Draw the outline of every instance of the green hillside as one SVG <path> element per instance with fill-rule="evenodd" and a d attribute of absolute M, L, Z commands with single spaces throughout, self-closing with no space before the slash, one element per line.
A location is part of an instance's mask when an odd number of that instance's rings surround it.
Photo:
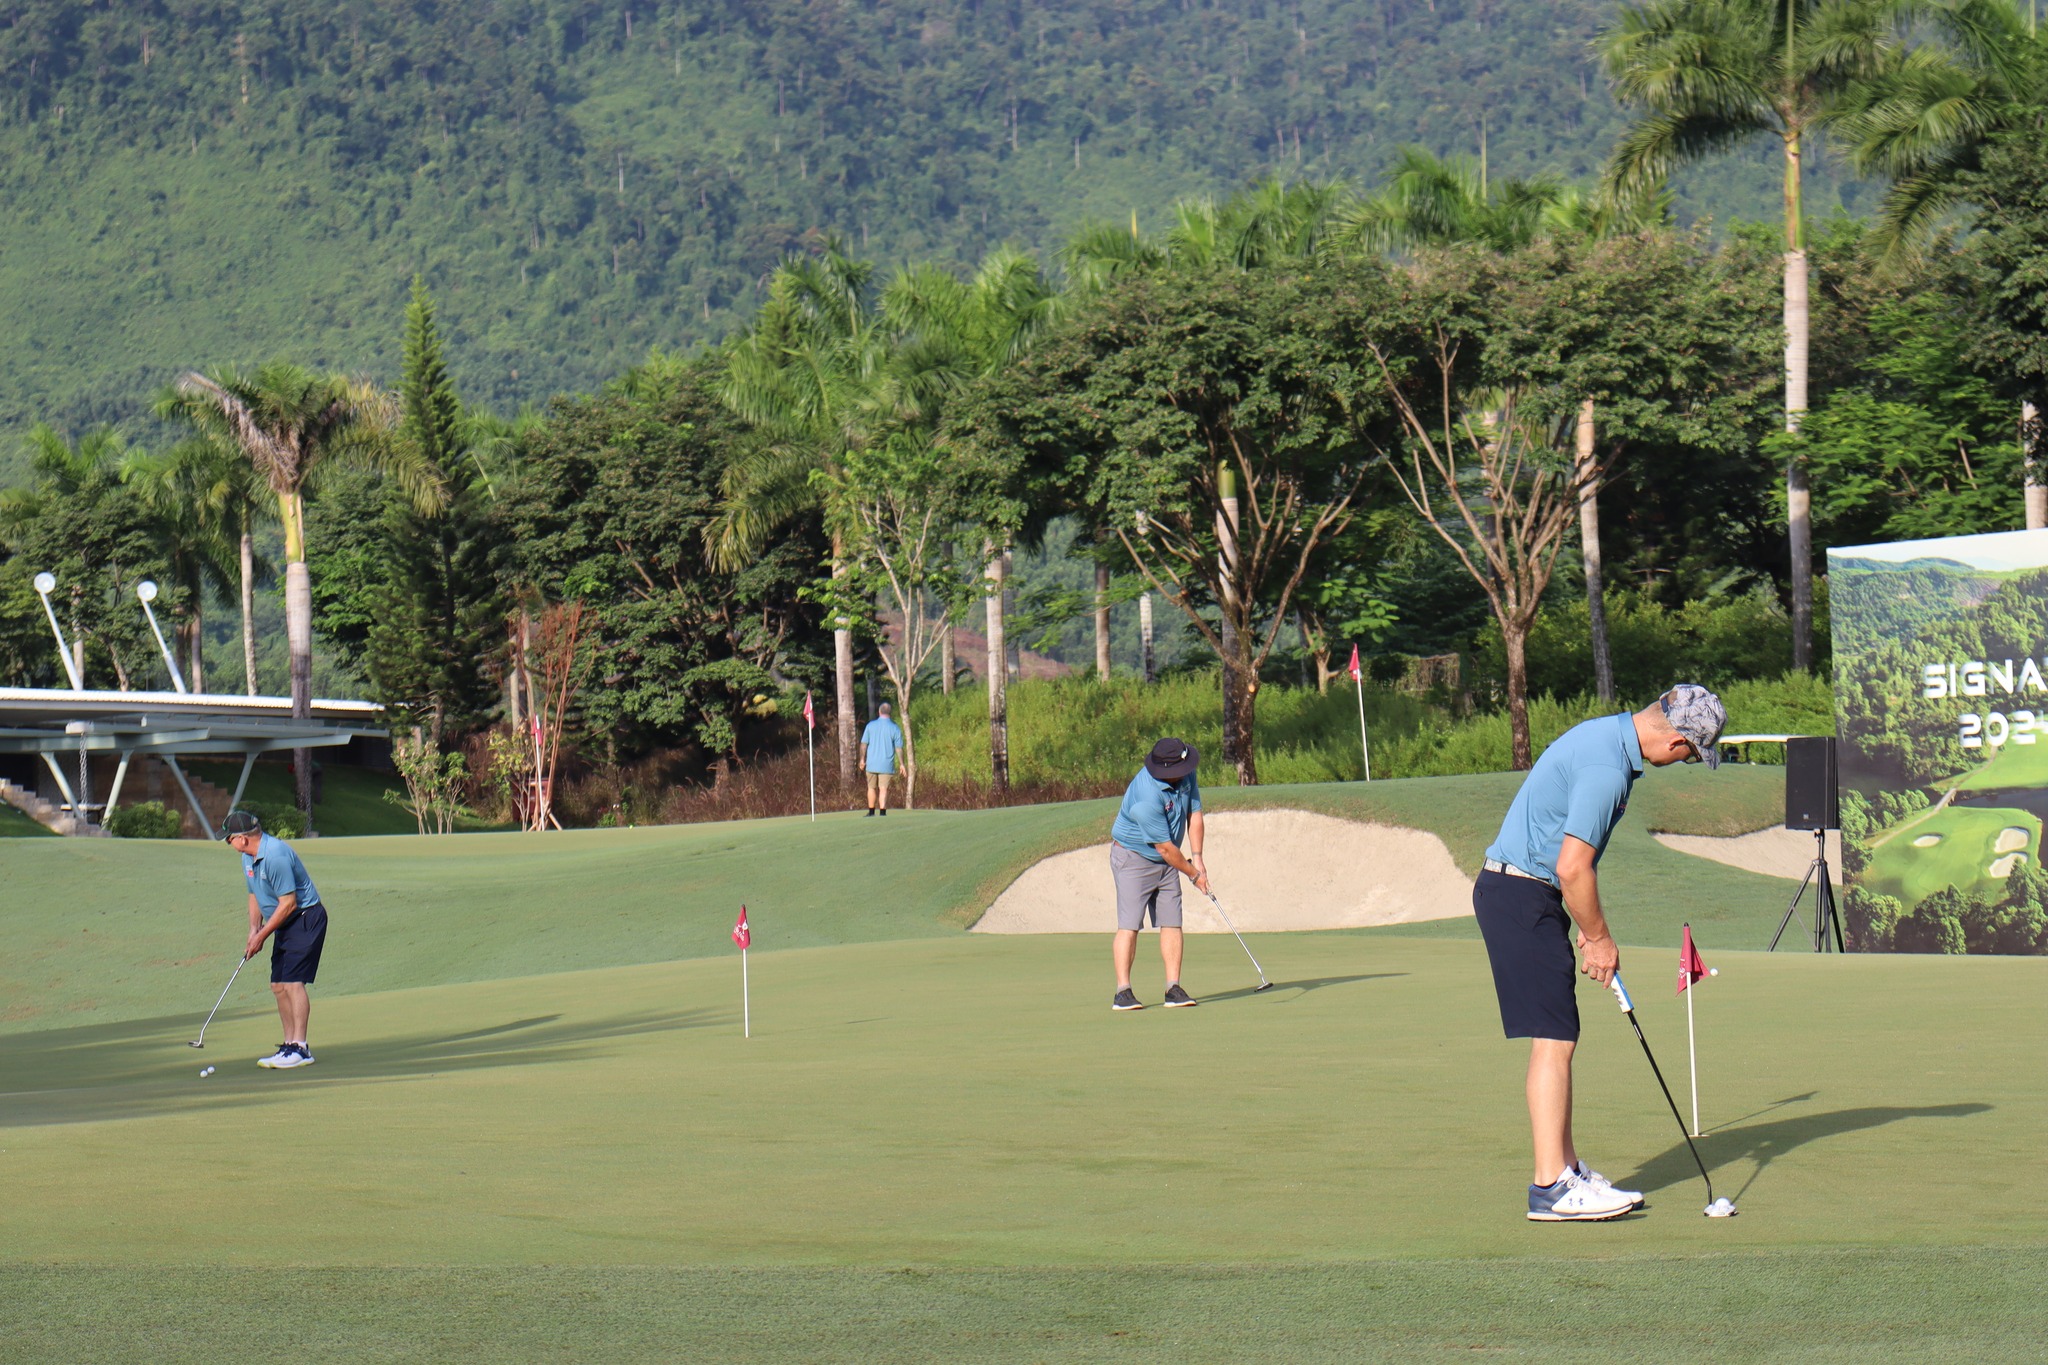
<path fill-rule="evenodd" d="M 280 355 L 391 374 L 406 280 L 426 272 L 469 395 L 505 409 L 611 375 L 655 345 L 675 348 L 722 336 L 753 308 L 759 278 L 788 250 L 831 231 L 885 262 L 927 255 L 964 260 L 1005 239 L 1047 249 L 1088 219 L 1159 221 L 1175 197 L 1226 190 L 1263 174 L 1370 179 L 1402 142 L 1486 156 L 1494 175 L 1590 176 L 1620 125 L 1585 45 L 1613 13 L 1606 0 L 1303 0 L 1299 3 L 1057 0 L 1042 4 L 680 5 L 668 0 L 523 0 L 494 6 L 169 0 L 106 7 L 65 0 L 24 0 L 0 30 L 0 322 L 18 341 L 0 357 L 0 431 L 45 417 L 65 426 L 136 417 L 139 399 L 179 369 Z M 1685 187 L 1684 212 L 1768 215 L 1777 189 L 1768 164 L 1711 165 Z"/>

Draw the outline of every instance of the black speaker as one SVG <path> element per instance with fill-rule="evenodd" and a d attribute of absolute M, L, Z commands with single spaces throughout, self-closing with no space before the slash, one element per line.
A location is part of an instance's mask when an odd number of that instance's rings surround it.
<path fill-rule="evenodd" d="M 1785 822 L 1787 828 L 1797 830 L 1833 830 L 1839 828 L 1838 782 L 1835 738 L 1829 737 L 1795 737 L 1788 740 L 1786 749 Z"/>

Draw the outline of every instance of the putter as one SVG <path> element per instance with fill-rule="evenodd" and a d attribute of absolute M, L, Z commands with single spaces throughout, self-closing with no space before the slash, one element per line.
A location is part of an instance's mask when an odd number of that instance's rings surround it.
<path fill-rule="evenodd" d="M 1217 912 L 1245 952 L 1258 974 L 1261 984 L 1254 989 L 1253 994 L 1271 989 L 1274 984 L 1268 980 L 1257 960 L 1222 908 L 1216 896 L 1212 892 L 1207 894 Z"/>
<path fill-rule="evenodd" d="M 240 968 L 249 960 L 246 956 L 238 962 L 227 984 L 204 1022 L 197 1038 L 188 1042 L 188 1046 L 197 1049 L 204 1048 L 204 1034 L 239 974 Z"/>
<path fill-rule="evenodd" d="M 1617 972 L 1610 980 L 1609 985 L 1636 1034 L 1676 1121 L 1706 1185 L 1709 1201 L 1703 1212 L 1708 1217 L 1733 1217 L 1737 1211 L 1733 1203 L 1724 1198 L 1715 1198 L 1710 1177 L 1657 1064 L 1634 1012 L 1632 1002 Z"/>

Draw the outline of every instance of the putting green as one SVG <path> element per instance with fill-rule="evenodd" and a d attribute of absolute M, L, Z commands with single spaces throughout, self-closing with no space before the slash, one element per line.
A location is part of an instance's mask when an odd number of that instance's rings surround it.
<path fill-rule="evenodd" d="M 1970 1278 L 1989 1333 L 2035 1298 L 2004 1300 L 1975 1280 L 1972 1247 L 2039 1248 L 2048 1229 L 2036 1139 L 2048 1112 L 2037 1080 L 2048 964 L 2032 960 L 1720 955 L 1701 996 L 1707 1158 L 1743 1214 L 1723 1223 L 1699 1218 L 1704 1192 L 1623 1019 L 1589 987 L 1579 1127 L 1589 1155 L 1653 1201 L 1646 1216 L 1599 1227 L 1536 1227 L 1518 1216 L 1525 1154 L 1518 1047 L 1498 1038 L 1484 959 L 1475 943 L 1315 933 L 1255 941 L 1279 990 L 1252 996 L 1234 942 L 1195 941 L 1186 978 L 1210 997 L 1199 1010 L 1111 1014 L 1099 938 L 925 940 L 755 954 L 753 1040 L 738 1037 L 737 964 L 731 957 L 326 999 L 316 1013 L 319 1065 L 299 1073 L 264 1074 L 249 1061 L 273 1041 L 274 1019 L 244 996 L 215 1026 L 204 1056 L 184 1047 L 189 1015 L 15 1034 L 0 1059 L 10 1186 L 7 1284 L 175 1285 L 195 1257 L 227 1267 L 440 1268 L 589 1267 L 596 1287 L 606 1266 L 841 1268 L 839 1289 L 907 1264 L 958 1272 L 952 1327 L 981 1313 L 970 1273 L 1001 1265 L 1058 1269 L 1109 1320 L 1128 1310 L 1126 1266 L 1342 1267 L 1364 1287 L 1382 1262 L 1444 1261 L 1450 1283 L 1486 1283 L 1495 1258 L 1542 1257 L 1548 1283 L 1716 1272 L 1732 1256 L 1826 1294 L 1848 1251 L 1884 1247 L 1906 1266 L 1950 1266 L 1885 1315 L 1910 1341 L 1927 1299 Z M 1662 988 L 1669 953 L 1634 953 L 1644 1025 L 1674 1080 L 1683 1077 L 1683 1010 Z M 62 1323 L 118 1348 L 158 1309 L 128 1292 L 67 1297 Z M 1636 1301 L 1639 1329 L 1655 1334 L 1693 1318 L 1682 1294 Z M 1472 1321 L 1481 1341 L 1536 1341 L 1544 1334 L 1507 1311 Z M 337 1293 L 323 1322 L 346 1341 L 366 1324 Z M 463 1282 L 423 1273 L 409 1295 L 455 1294 Z M 1286 1294 L 1269 1309 L 1297 1333 L 1309 1329 Z M 1368 1294 L 1346 1309 L 1354 1327 L 1374 1319 Z M 1156 999 L 1156 962 L 1139 971 Z M 516 1295 L 520 1277 L 486 1279 Z"/>
<path fill-rule="evenodd" d="M 2007 742 L 1996 749 L 1986 761 L 1968 771 L 1958 785 L 1967 790 L 2007 787 L 2048 787 L 2048 741 L 2029 744 Z"/>
<path fill-rule="evenodd" d="M 2004 876 L 1991 870 L 2018 845 L 2028 849 L 2039 848 L 2042 821 L 2026 812 L 2002 808 L 1960 807 L 1952 804 L 1931 815 L 1915 827 L 1919 832 L 1913 840 L 1895 838 L 1873 850 L 1862 884 L 1872 891 L 1897 897 L 1907 907 L 1946 887 L 1994 890 L 2003 887 Z M 1936 835 L 1939 841 L 1931 846 L 1921 846 L 1919 840 Z"/>
<path fill-rule="evenodd" d="M 1684 1103 L 1684 1012 L 1669 988 L 1682 917 L 1721 974 L 1698 988 L 1705 1155 L 1741 1217 L 1703 1220 L 1704 1190 L 1630 1032 L 1606 996 L 1585 987 L 1579 1131 L 1589 1157 L 1652 1200 L 1645 1216 L 1589 1227 L 1532 1226 L 1519 1216 L 1527 1160 L 1520 1046 L 1499 1039 L 1488 974 L 1470 925 L 1254 937 L 1276 990 L 1259 994 L 1233 939 L 1192 939 L 1186 977 L 1202 1008 L 1112 1015 L 1103 937 L 980 938 L 957 927 L 1030 860 L 1101 837 L 1109 804 L 579 834 L 320 841 L 305 851 L 337 917 L 314 1013 L 315 1067 L 267 1074 L 251 1062 L 277 1038 L 265 989 L 246 972 L 199 1053 L 185 1046 L 232 960 L 234 860 L 216 848 L 47 840 L 11 844 L 0 951 L 0 1150 L 9 1192 L 0 1252 L 0 1360 L 325 1360 L 904 1361 L 1433 1359 L 1485 1349 L 1535 1361 L 1661 1359 L 1665 1346 L 1720 1360 L 2026 1359 L 2039 1355 L 2048 1202 L 2037 1176 L 2045 962 L 2032 959 L 1771 956 L 1728 950 L 1766 937 L 1783 905 L 1779 884 L 1662 849 L 1647 828 L 1737 833 L 1777 799 L 1773 774 L 1712 787 L 1690 772 L 1649 775 L 1602 871 L 1644 1025 Z M 1296 805 L 1433 827 L 1469 866 L 1515 785 L 1500 777 L 1251 792 L 1219 803 Z M 739 1037 L 738 959 L 725 935 L 741 899 L 754 910 L 753 1039 Z M 1137 980 L 1156 1002 L 1159 963 L 1146 942 Z"/>

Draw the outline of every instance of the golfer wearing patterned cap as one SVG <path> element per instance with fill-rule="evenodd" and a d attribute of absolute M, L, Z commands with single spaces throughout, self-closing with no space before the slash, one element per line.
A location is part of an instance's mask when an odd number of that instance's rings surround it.
<path fill-rule="evenodd" d="M 249 933 L 243 960 L 253 957 L 267 939 L 272 944 L 271 979 L 284 1037 L 276 1052 L 258 1060 L 259 1067 L 288 1070 L 315 1062 L 308 1043 L 310 1004 L 307 987 L 315 981 L 324 946 L 329 917 L 318 892 L 297 853 L 283 840 L 264 832 L 256 815 L 236 809 L 223 822 L 225 844 L 241 855 L 248 892 Z"/>
<path fill-rule="evenodd" d="M 1158 930 L 1166 981 L 1164 1004 L 1169 1008 L 1198 1004 L 1179 984 L 1183 950 L 1181 876 L 1187 876 L 1205 895 L 1211 889 L 1202 853 L 1204 830 L 1199 787 L 1195 774 L 1200 757 L 1194 747 L 1177 738 L 1164 738 L 1156 744 L 1129 785 L 1112 827 L 1111 867 L 1116 891 L 1117 927 L 1112 947 L 1117 985 L 1111 1008 L 1120 1011 L 1143 1009 L 1131 986 L 1137 939 L 1148 917 Z M 1179 847 L 1184 837 L 1190 846 L 1185 855 Z"/>
<path fill-rule="evenodd" d="M 1685 761 L 1719 766 L 1717 742 L 1727 717 L 1716 695 L 1697 684 L 1680 684 L 1641 712 L 1598 717 L 1569 729 L 1544 751 L 1527 775 L 1487 853 L 1473 892 L 1475 914 L 1488 951 L 1505 1034 L 1532 1039 L 1526 1086 L 1535 1155 L 1526 1215 L 1533 1221 L 1607 1220 L 1641 1206 L 1640 1194 L 1619 1190 L 1579 1159 L 1572 1131 L 1572 1064 L 1579 1028 L 1570 927 L 1577 924 L 1578 970 L 1604 988 L 1618 969 L 1618 951 L 1602 909 L 1595 871 L 1636 779 L 1646 767 Z"/>

